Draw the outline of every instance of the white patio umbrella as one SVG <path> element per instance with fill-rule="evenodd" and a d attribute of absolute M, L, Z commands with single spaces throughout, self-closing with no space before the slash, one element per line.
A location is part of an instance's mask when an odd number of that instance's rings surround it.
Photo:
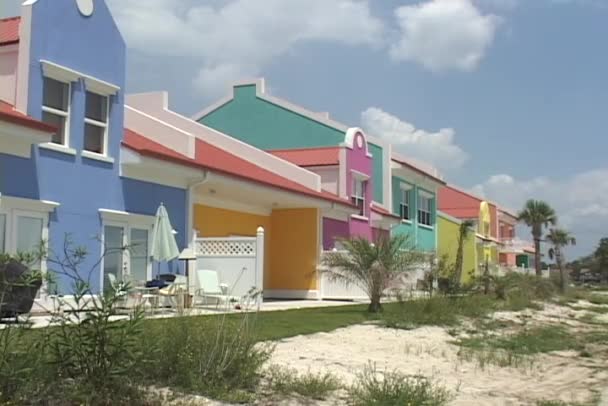
<path fill-rule="evenodd" d="M 157 210 L 154 228 L 152 235 L 152 246 L 150 255 L 153 260 L 161 262 L 166 261 L 170 261 L 178 257 L 180 254 L 175 238 L 174 234 L 167 211 L 163 203 L 162 202 Z"/>

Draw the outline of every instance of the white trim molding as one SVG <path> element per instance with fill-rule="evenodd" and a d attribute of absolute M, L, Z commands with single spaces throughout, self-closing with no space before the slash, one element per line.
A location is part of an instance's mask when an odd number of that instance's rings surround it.
<path fill-rule="evenodd" d="M 72 69 L 52 62 L 47 60 L 41 60 L 40 63 L 41 63 L 44 76 L 63 82 L 75 82 L 81 79 L 83 79 L 85 83 L 86 89 L 98 94 L 106 96 L 115 95 L 120 89 L 120 87 L 105 81 L 80 72 Z"/>
<path fill-rule="evenodd" d="M 88 159 L 95 160 L 107 163 L 112 164 L 115 162 L 114 158 L 101 154 L 85 150 L 81 150 L 81 156 Z"/>
<path fill-rule="evenodd" d="M 48 213 L 53 211 L 60 206 L 60 203 L 52 201 L 46 200 L 37 200 L 10 196 L 0 195 L 0 208 L 7 208 L 39 212 L 43 212 Z"/>
<path fill-rule="evenodd" d="M 370 176 L 359 171 L 352 169 L 350 170 L 351 174 L 353 177 L 354 178 L 361 181 L 366 181 L 370 179 Z"/>
<path fill-rule="evenodd" d="M 108 209 L 100 208 L 98 211 L 101 218 L 104 222 L 124 222 L 135 225 L 140 225 L 153 226 L 155 222 L 155 216 L 149 215 L 140 214 L 117 210 Z"/>
<path fill-rule="evenodd" d="M 52 143 L 53 142 L 47 142 L 49 143 L 45 143 L 39 144 L 39 147 L 44 149 L 51 150 L 57 152 L 63 153 L 69 155 L 76 156 L 77 152 L 75 149 L 68 147 L 64 145 Z"/>
<path fill-rule="evenodd" d="M 360 148 L 365 148 L 366 156 L 371 158 L 372 154 L 369 152 L 369 148 L 367 140 L 367 136 L 363 130 L 357 127 L 348 128 L 345 134 L 345 138 L 343 144 L 345 146 L 352 150 L 354 149 L 356 136 L 360 133 L 363 140 L 364 145 L 358 146 Z"/>

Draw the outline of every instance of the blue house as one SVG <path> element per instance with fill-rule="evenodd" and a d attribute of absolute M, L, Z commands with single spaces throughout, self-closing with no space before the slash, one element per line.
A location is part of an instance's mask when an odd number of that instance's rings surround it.
<path fill-rule="evenodd" d="M 109 274 L 139 280 L 149 279 L 154 272 L 148 256 L 155 211 L 162 202 L 168 210 L 180 250 L 188 239 L 186 226 L 187 188 L 126 177 L 121 167 L 121 145 L 124 133 L 126 46 L 104 1 L 30 0 L 22 6 L 20 17 L 0 21 L 0 203 L 0 252 L 12 253 L 30 250 L 46 239 L 52 256 L 62 256 L 65 242 L 70 239 L 74 245 L 86 247 L 88 255 L 79 267 L 82 276 L 89 280 L 95 292 L 107 287 Z M 58 272 L 56 286 L 45 286 L 39 300 L 42 306 L 50 293 L 70 294 L 71 280 Z M 40 264 L 42 271 L 56 271 L 57 267 L 48 260 Z M 133 247 L 127 251 L 116 250 L 106 256 L 104 250 L 125 246 Z M 177 264 L 164 264 L 171 271 L 177 271 Z"/>

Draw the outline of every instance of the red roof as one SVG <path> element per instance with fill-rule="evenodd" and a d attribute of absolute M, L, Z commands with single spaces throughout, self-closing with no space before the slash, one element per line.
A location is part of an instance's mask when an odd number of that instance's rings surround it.
<path fill-rule="evenodd" d="M 193 159 L 179 153 L 153 141 L 126 128 L 122 144 L 144 155 L 159 159 L 172 161 L 176 163 L 192 167 L 208 169 L 231 176 L 259 183 L 264 185 L 339 203 L 347 206 L 354 207 L 347 201 L 327 192 L 318 192 L 260 167 L 250 162 L 199 139 L 196 138 L 195 155 Z"/>
<path fill-rule="evenodd" d="M 273 150 L 267 151 L 270 153 L 280 158 L 302 167 L 321 166 L 331 166 L 339 164 L 339 147 L 325 147 L 321 148 L 309 148 L 293 149 Z"/>
<path fill-rule="evenodd" d="M 16 111 L 12 105 L 1 100 L 0 101 L 0 120 L 6 122 L 30 128 L 35 130 L 39 130 L 51 134 L 58 130 L 54 127 L 31 117 Z"/>
<path fill-rule="evenodd" d="M 11 17 L 13 18 L 0 19 L 0 46 L 14 44 L 19 42 L 19 33 L 20 17 Z"/>
<path fill-rule="evenodd" d="M 442 179 L 441 179 L 434 175 L 422 169 L 403 159 L 396 157 L 393 156 L 392 159 L 394 161 L 405 166 L 418 173 L 428 177 L 439 183 L 446 186 L 446 182 Z"/>

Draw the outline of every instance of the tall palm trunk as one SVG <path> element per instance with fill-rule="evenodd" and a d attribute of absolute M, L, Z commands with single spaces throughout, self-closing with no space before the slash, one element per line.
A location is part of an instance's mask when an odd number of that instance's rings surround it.
<path fill-rule="evenodd" d="M 541 242 L 539 238 L 535 238 L 534 240 L 535 250 L 535 272 L 537 277 L 542 277 L 541 255 L 540 250 L 540 242 Z"/>
<path fill-rule="evenodd" d="M 564 266 L 563 265 L 563 261 L 560 249 L 556 249 L 555 252 L 555 256 L 557 265 L 559 270 L 560 282 L 560 291 L 561 293 L 565 293 L 567 284 Z"/>
<path fill-rule="evenodd" d="M 533 234 L 535 250 L 535 272 L 537 277 L 542 277 L 541 254 L 541 241 L 542 229 L 538 228 L 539 229 L 533 228 Z"/>

